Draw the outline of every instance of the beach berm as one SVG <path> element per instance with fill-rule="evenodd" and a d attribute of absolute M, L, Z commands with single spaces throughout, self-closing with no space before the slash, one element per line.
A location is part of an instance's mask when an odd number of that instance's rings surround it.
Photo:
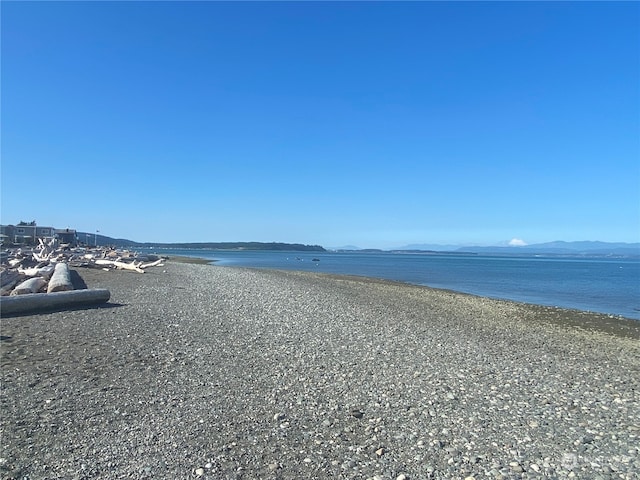
<path fill-rule="evenodd" d="M 31 315 L 3 316 L 1 330 L 1 479 L 188 479 L 289 479 L 564 478 L 637 478 L 640 465 L 640 322 L 596 314 L 513 303 L 374 279 L 285 271 L 232 268 L 169 261 L 165 266 L 145 272 L 78 270 L 88 287 L 110 289 L 110 304 Z"/>

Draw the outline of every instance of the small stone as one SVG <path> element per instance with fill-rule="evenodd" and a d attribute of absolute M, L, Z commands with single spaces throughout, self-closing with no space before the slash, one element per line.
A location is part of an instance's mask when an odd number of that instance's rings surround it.
<path fill-rule="evenodd" d="M 458 450 L 454 447 L 450 446 L 451 447 L 445 447 L 445 451 L 454 457 L 460 455 L 460 451 Z"/>
<path fill-rule="evenodd" d="M 268 467 L 270 471 L 274 471 L 278 469 L 279 466 L 278 463 L 274 462 L 270 463 L 269 463 Z"/>
<path fill-rule="evenodd" d="M 273 418 L 275 421 L 279 421 L 285 418 L 285 414 L 281 412 L 277 412 L 279 413 L 274 414 Z"/>
<path fill-rule="evenodd" d="M 581 438 L 581 443 L 585 444 L 589 444 L 593 443 L 594 439 L 595 438 L 591 435 L 586 435 Z"/>
<path fill-rule="evenodd" d="M 308 457 L 304 459 L 303 462 L 307 463 L 311 463 L 312 462 L 311 458 L 308 458 Z"/>
<path fill-rule="evenodd" d="M 385 452 L 384 448 L 383 447 L 379 448 L 375 453 L 379 456 L 382 456 Z"/>
<path fill-rule="evenodd" d="M 540 470 L 540 466 L 534 463 L 532 463 L 531 465 L 530 463 L 530 468 L 536 472 L 539 472 Z"/>
<path fill-rule="evenodd" d="M 396 477 L 396 480 L 407 480 L 407 476 L 405 474 L 401 474 Z"/>
<path fill-rule="evenodd" d="M 523 467 L 517 462 L 515 461 L 513 461 L 509 463 L 510 469 L 515 472 L 519 473 L 524 471 Z"/>
<path fill-rule="evenodd" d="M 195 471 L 195 475 L 199 477 L 204 475 L 205 471 L 203 468 L 197 468 Z"/>
<path fill-rule="evenodd" d="M 364 414 L 364 412 L 360 409 L 356 408 L 351 410 L 351 415 L 356 418 L 360 419 L 363 418 Z"/>
<path fill-rule="evenodd" d="M 577 455 L 574 453 L 563 453 L 561 461 L 561 466 L 567 470 L 573 470 L 577 464 Z"/>

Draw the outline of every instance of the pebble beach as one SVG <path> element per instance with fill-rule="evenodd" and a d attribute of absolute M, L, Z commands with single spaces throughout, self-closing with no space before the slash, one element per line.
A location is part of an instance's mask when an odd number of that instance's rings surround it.
<path fill-rule="evenodd" d="M 112 299 L 105 305 L 1 318 L 0 479 L 413 479 L 640 478 L 640 322 L 618 317 L 509 302 L 381 280 L 288 271 L 245 269 L 170 261 L 143 274 L 126 271 L 77 270 L 89 288 L 109 288 Z"/>

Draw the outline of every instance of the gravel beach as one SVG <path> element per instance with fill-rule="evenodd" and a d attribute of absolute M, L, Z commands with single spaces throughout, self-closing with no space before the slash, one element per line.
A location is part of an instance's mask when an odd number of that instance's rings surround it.
<path fill-rule="evenodd" d="M 104 306 L 1 318 L 1 426 L 0 479 L 309 479 L 546 478 L 635 479 L 640 471 L 640 322 L 581 312 L 506 302 L 415 286 L 362 278 L 169 262 L 144 274 L 122 271 L 77 270 L 89 288 L 109 288 L 112 300 Z"/>

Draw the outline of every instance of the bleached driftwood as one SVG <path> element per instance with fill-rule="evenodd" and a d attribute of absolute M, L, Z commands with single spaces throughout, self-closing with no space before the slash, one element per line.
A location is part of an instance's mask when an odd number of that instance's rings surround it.
<path fill-rule="evenodd" d="M 47 284 L 46 280 L 40 277 L 35 277 L 26 280 L 14 288 L 10 295 L 12 296 L 37 293 L 39 291 Z"/>
<path fill-rule="evenodd" d="M 86 305 L 106 303 L 110 297 L 110 291 L 105 289 L 85 289 L 60 292 L 37 294 L 29 294 L 5 297 L 0 298 L 0 314 L 2 315 L 27 312 L 32 311 L 57 309 L 63 307 L 73 307 L 81 305 Z"/>
<path fill-rule="evenodd" d="M 72 285 L 68 264 L 60 262 L 55 265 L 55 270 L 48 284 L 47 293 L 73 290 L 73 283 Z"/>
<path fill-rule="evenodd" d="M 101 265 L 112 265 L 120 269 L 132 270 L 140 273 L 144 273 L 144 270 L 140 268 L 141 263 L 137 264 L 133 263 L 128 263 L 103 259 L 96 259 L 94 264 Z"/>
<path fill-rule="evenodd" d="M 38 248 L 39 250 L 38 252 L 34 251 L 32 252 L 32 256 L 36 261 L 40 262 L 48 260 L 52 256 L 57 245 L 56 239 L 52 239 L 50 242 L 46 243 L 41 239 L 43 238 L 38 238 L 39 244 Z"/>
<path fill-rule="evenodd" d="M 47 280 L 53 274 L 55 266 L 50 264 L 48 265 L 39 267 L 23 268 L 19 268 L 17 271 L 27 276 L 32 277 L 39 276 Z"/>
<path fill-rule="evenodd" d="M 149 267 L 158 266 L 162 265 L 163 259 L 159 259 L 157 260 L 152 262 L 146 263 L 144 263 L 139 266 L 141 269 L 145 269 Z"/>
<path fill-rule="evenodd" d="M 12 268 L 16 268 L 22 264 L 24 262 L 25 258 L 13 258 L 8 260 L 8 265 Z"/>

